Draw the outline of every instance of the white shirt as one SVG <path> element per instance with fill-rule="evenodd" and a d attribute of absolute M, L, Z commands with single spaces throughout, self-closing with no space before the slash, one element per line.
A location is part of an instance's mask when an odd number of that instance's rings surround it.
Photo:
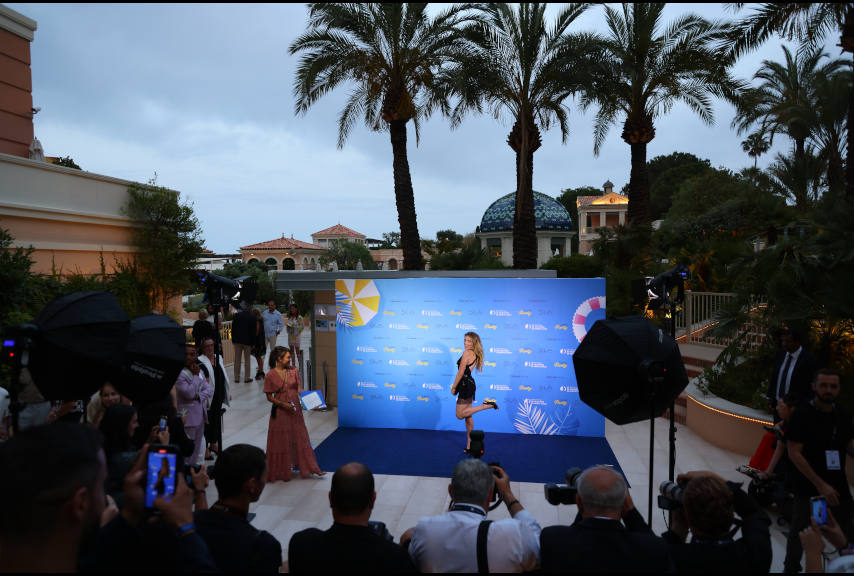
<path fill-rule="evenodd" d="M 796 351 L 787 354 L 783 361 L 780 377 L 785 384 L 782 393 L 779 393 L 781 397 L 785 396 L 790 390 L 790 385 L 791 375 L 798 360 L 800 354 L 803 349 L 801 345 Z M 787 357 L 792 357 L 789 363 L 788 373 L 783 374 L 782 370 L 786 365 Z"/>
<path fill-rule="evenodd" d="M 224 393 L 223 404 L 230 407 L 230 383 L 227 372 L 222 363 L 223 359 L 221 355 L 219 358 L 219 366 L 221 367 L 224 378 Z M 209 383 L 213 392 L 215 389 L 215 373 L 213 367 L 213 363 L 204 354 L 200 354 L 198 358 L 200 362 L 204 364 L 210 375 Z"/>
<path fill-rule="evenodd" d="M 461 510 L 448 512 L 439 516 L 421 518 L 413 531 L 409 552 L 416 567 L 420 572 L 462 572 L 477 573 L 477 533 L 479 524 L 486 518 L 486 514 Z M 523 509 L 514 517 L 494 522 L 490 525 L 487 538 L 487 558 L 490 572 L 520 572 L 534 569 L 540 565 L 539 543 L 541 528 L 531 514 Z M 480 506 L 467 505 L 482 511 Z"/>

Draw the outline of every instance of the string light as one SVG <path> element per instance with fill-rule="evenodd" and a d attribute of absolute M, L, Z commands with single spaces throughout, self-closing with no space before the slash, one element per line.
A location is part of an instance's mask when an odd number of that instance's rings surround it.
<path fill-rule="evenodd" d="M 688 398 L 701 406 L 713 412 L 749 422 L 767 425 L 773 424 L 773 422 L 769 420 L 762 420 L 739 415 L 728 411 L 717 409 L 700 401 L 689 395 Z"/>

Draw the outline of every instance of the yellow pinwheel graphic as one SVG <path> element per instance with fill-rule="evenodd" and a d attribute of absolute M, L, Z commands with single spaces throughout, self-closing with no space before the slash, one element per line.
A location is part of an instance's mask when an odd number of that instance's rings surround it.
<path fill-rule="evenodd" d="M 349 327 L 357 327 L 366 325 L 378 312 L 380 301 L 380 295 L 376 286 L 372 280 L 336 280 L 335 285 L 336 289 L 337 321 Z"/>

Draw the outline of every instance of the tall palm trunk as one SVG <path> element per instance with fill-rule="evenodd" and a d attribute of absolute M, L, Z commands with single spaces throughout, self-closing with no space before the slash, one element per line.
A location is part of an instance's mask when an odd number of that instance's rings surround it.
<path fill-rule="evenodd" d="M 854 88 L 849 93 L 848 113 L 846 125 L 847 137 L 847 146 L 845 172 L 845 192 L 846 198 L 850 201 L 854 201 Z M 848 17 L 846 13 L 846 28 L 848 28 Z"/>
<path fill-rule="evenodd" d="M 635 121 L 629 118 L 625 121 L 622 139 L 631 146 L 631 169 L 629 185 L 629 198 L 627 219 L 630 226 L 649 222 L 649 206 L 650 188 L 646 162 L 647 150 L 647 145 L 655 136 L 655 130 L 651 118 L 645 114 Z"/>
<path fill-rule="evenodd" d="M 539 130 L 534 123 L 532 116 L 522 114 L 517 120 L 508 137 L 507 143 L 516 153 L 517 188 L 516 193 L 516 205 L 514 217 L 513 246 L 513 268 L 518 269 L 537 269 L 537 240 L 536 236 L 534 202 L 532 186 L 533 164 L 533 154 L 542 145 Z"/>
<path fill-rule="evenodd" d="M 408 161 L 406 145 L 407 141 L 406 122 L 399 120 L 393 120 L 389 122 L 391 143 L 393 151 L 393 172 L 396 203 L 401 237 L 400 241 L 403 252 L 403 270 L 424 270 L 424 265 L 421 253 L 420 238 L 418 231 L 414 200 L 414 194 Z"/>

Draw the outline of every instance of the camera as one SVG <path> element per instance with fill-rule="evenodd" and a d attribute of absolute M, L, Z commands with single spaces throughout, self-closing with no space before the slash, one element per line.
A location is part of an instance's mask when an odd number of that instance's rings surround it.
<path fill-rule="evenodd" d="M 394 538 L 387 528 L 386 523 L 378 521 L 373 521 L 369 520 L 368 525 L 376 535 L 383 539 L 392 543 Z"/>
<path fill-rule="evenodd" d="M 680 508 L 682 504 L 684 489 L 687 482 L 683 482 L 681 485 L 675 482 L 669 481 L 663 481 L 660 485 L 660 493 L 658 497 L 658 507 L 663 510 L 671 511 Z"/>
<path fill-rule="evenodd" d="M 204 270 L 196 270 L 191 273 L 194 280 L 206 291 L 204 301 L 215 306 L 220 306 L 231 303 L 236 305 L 242 302 L 252 303 L 257 292 L 257 283 L 254 277 L 247 275 L 233 279 L 216 275 Z"/>
<path fill-rule="evenodd" d="M 684 264 L 680 264 L 675 267 L 655 277 L 647 282 L 647 295 L 649 299 L 648 310 L 655 310 L 671 302 L 681 303 L 684 299 L 684 281 L 690 277 L 690 271 Z"/>
<path fill-rule="evenodd" d="M 583 471 L 581 468 L 573 467 L 567 470 L 565 474 L 565 484 L 558 484 L 550 483 L 544 485 L 544 491 L 545 499 L 551 504 L 556 506 L 561 504 L 568 505 L 572 505 L 576 503 L 577 487 L 577 482 L 578 478 Z"/>

